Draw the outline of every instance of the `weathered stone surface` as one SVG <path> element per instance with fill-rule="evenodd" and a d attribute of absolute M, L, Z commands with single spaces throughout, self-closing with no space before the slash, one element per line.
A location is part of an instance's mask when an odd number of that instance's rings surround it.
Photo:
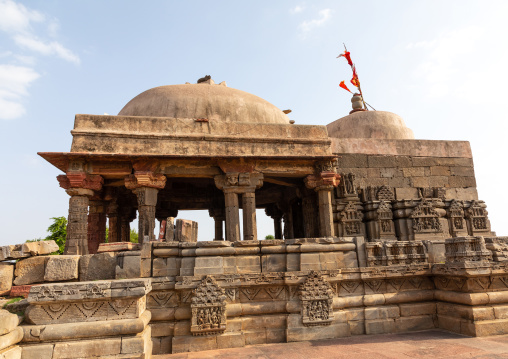
<path fill-rule="evenodd" d="M 29 257 L 31 253 L 27 253 L 23 252 L 22 248 L 22 244 L 17 244 L 19 245 L 12 245 L 4 246 L 0 247 L 0 261 L 17 259 Z"/>
<path fill-rule="evenodd" d="M 176 222 L 175 236 L 175 240 L 181 242 L 197 242 L 197 229 L 198 227 L 196 222 L 189 220 L 181 219 L 177 219 Z"/>
<path fill-rule="evenodd" d="M 54 256 L 50 257 L 46 265 L 44 277 L 44 281 L 63 281 L 77 279 L 79 278 L 78 266 L 80 257 L 79 255 L 62 255 L 58 256 Z"/>
<path fill-rule="evenodd" d="M 104 280 L 111 279 L 115 279 L 115 272 L 117 260 L 117 255 L 113 252 L 105 252 L 90 255 L 86 255 L 82 256 L 79 260 L 79 280 L 82 281 Z"/>
<path fill-rule="evenodd" d="M 0 309 L 0 336 L 8 333 L 12 331 L 17 327 L 20 322 L 20 317 L 7 311 L 7 310 Z"/>
<path fill-rule="evenodd" d="M 10 297 L 21 297 L 28 298 L 29 292 L 32 285 L 24 285 L 20 286 L 12 286 L 10 293 Z"/>
<path fill-rule="evenodd" d="M 30 253 L 32 256 L 49 254 L 55 252 L 59 251 L 59 248 L 55 241 L 51 240 L 49 241 L 40 241 L 24 243 L 22 246 L 22 251 L 25 253 Z"/>
<path fill-rule="evenodd" d="M 53 357 L 53 351 L 54 345 L 52 344 L 42 344 L 40 345 L 31 345 L 23 346 L 23 359 L 52 359 Z"/>
<path fill-rule="evenodd" d="M 127 251 L 134 250 L 136 251 L 141 249 L 141 245 L 137 243 L 125 242 L 114 242 L 112 243 L 101 243 L 99 246 L 97 253 Z"/>
<path fill-rule="evenodd" d="M 71 342 L 55 343 L 53 354 L 53 359 L 74 358 L 79 358 L 102 357 L 108 355 L 120 354 L 121 350 L 121 344 L 122 338 L 112 338 L 108 339 L 84 340 Z"/>
<path fill-rule="evenodd" d="M 6 263 L 0 262 L 0 296 L 6 295 L 10 292 L 12 285 L 12 284 L 14 277 L 14 265 L 10 263 Z"/>
<path fill-rule="evenodd" d="M 17 327 L 13 329 L 13 330 L 6 334 L 0 336 L 0 350 L 2 350 L 18 343 L 22 340 L 23 336 L 23 330 L 21 327 Z"/>
<path fill-rule="evenodd" d="M 123 252 L 118 254 L 117 260 L 117 264 L 115 267 L 115 278 L 120 279 L 137 278 L 141 277 L 141 260 L 140 256 L 139 251 L 135 252 Z M 178 273 L 168 274 L 169 275 L 177 275 Z M 171 258 L 167 258 L 168 260 Z"/>
<path fill-rule="evenodd" d="M 21 260 L 16 263 L 14 285 L 24 285 L 34 283 L 39 283 L 44 281 L 44 277 L 46 264 L 50 257 L 47 256 L 43 257 L 34 257 Z"/>
<path fill-rule="evenodd" d="M 3 350 L 0 350 L 0 359 L 21 359 L 22 349 L 21 347 L 16 345 L 16 346 L 11 347 Z"/>

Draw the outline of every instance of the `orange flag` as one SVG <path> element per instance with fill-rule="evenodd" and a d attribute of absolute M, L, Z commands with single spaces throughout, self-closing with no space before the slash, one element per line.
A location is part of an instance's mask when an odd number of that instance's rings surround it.
<path fill-rule="evenodd" d="M 352 93 L 348 88 L 345 83 L 345 81 L 341 81 L 339 85 L 340 87 L 351 93 Z"/>

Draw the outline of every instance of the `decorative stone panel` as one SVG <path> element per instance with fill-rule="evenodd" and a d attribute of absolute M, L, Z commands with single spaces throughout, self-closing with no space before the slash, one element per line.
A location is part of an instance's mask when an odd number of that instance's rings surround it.
<path fill-rule="evenodd" d="M 302 302 L 302 321 L 304 326 L 318 326 L 329 325 L 333 319 L 333 311 L 332 307 L 333 297 L 333 290 L 329 283 L 325 281 L 321 275 L 317 272 L 311 271 L 306 280 L 300 287 L 300 298 Z"/>
<path fill-rule="evenodd" d="M 446 263 L 480 262 L 492 260 L 492 254 L 486 247 L 484 238 L 480 236 L 476 237 L 459 237 L 447 239 L 445 243 L 446 257 Z"/>
<path fill-rule="evenodd" d="M 206 276 L 193 292 L 193 296 L 191 300 L 191 309 L 192 315 L 190 332 L 195 336 L 221 334 L 226 330 L 226 296 L 224 291 L 211 276 Z"/>

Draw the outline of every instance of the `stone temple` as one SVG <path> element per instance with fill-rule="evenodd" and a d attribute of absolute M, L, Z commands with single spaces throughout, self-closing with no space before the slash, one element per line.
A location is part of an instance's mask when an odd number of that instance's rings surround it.
<path fill-rule="evenodd" d="M 492 233 L 485 203 L 478 198 L 470 146 L 466 141 L 417 140 L 401 118 L 393 113 L 363 110 L 356 95 L 351 113 L 325 126 L 294 124 L 284 112 L 263 99 L 203 77 L 197 84 L 172 85 L 153 88 L 136 96 L 116 115 L 75 115 L 71 152 L 38 153 L 62 172 L 57 181 L 70 196 L 65 255 L 46 255 L 56 250 L 53 242 L 38 242 L 0 247 L 0 295 L 23 295 L 28 299 L 13 307 L 21 317 L 0 310 L 0 358 L 148 358 L 153 354 L 174 353 L 268 343 L 289 342 L 440 328 L 470 336 L 508 335 L 508 239 Z M 182 210 L 207 210 L 215 222 L 215 232 L 204 234 L 208 241 L 197 241 L 197 223 L 177 218 Z M 255 209 L 263 209 L 273 221 L 275 239 L 258 238 Z M 139 244 L 129 243 L 130 223 L 138 217 Z"/>

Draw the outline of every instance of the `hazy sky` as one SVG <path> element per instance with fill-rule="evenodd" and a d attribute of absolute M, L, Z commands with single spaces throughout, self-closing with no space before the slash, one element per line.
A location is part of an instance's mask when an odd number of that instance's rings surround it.
<path fill-rule="evenodd" d="M 216 82 L 226 81 L 229 86 L 258 95 L 282 109 L 292 109 L 290 116 L 298 124 L 327 124 L 347 114 L 351 107 L 349 94 L 338 87 L 340 80 L 350 80 L 350 70 L 343 59 L 336 59 L 345 41 L 357 66 L 366 101 L 377 109 L 400 114 L 418 139 L 469 140 L 473 151 L 479 196 L 487 203 L 493 229 L 500 235 L 508 235 L 506 200 L 507 111 L 503 108 L 507 97 L 508 65 L 508 1 L 246 1 L 22 1 L 0 0 L 0 184 L 2 193 L 0 245 L 20 243 L 28 239 L 44 237 L 52 216 L 67 216 L 68 196 L 55 179 L 60 172 L 35 154 L 39 151 L 70 151 L 74 114 L 117 114 L 130 99 L 145 90 L 156 86 L 192 82 L 209 73 Z M 206 216 L 194 217 L 181 212 L 180 217 L 200 218 L 200 240 L 213 238 L 212 220 Z M 273 232 L 271 224 L 260 218 L 259 237 Z"/>

